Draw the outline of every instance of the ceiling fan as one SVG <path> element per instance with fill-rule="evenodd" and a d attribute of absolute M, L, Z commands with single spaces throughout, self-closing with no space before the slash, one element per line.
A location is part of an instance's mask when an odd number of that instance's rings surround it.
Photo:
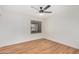
<path fill-rule="evenodd" d="M 36 9 L 39 13 L 53 13 L 50 11 L 46 11 L 47 9 L 51 7 L 51 5 L 48 5 L 44 7 L 39 7 L 39 9 L 36 8 L 32 6 L 32 8 Z"/>

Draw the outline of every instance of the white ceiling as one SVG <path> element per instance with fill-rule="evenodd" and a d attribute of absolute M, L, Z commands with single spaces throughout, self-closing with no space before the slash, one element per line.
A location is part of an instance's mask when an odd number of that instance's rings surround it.
<path fill-rule="evenodd" d="M 48 13 L 41 16 L 40 16 L 38 11 L 31 7 L 34 7 L 38 9 L 41 7 L 39 6 L 45 7 L 45 5 L 2 5 L 4 6 L 0 6 L 0 9 L 1 7 L 2 11 L 13 12 L 14 14 L 14 12 L 18 13 L 22 13 L 34 16 L 36 17 L 45 18 L 51 15 L 53 13 L 48 14 Z M 53 11 L 52 5 L 48 10 L 51 11 Z"/>
<path fill-rule="evenodd" d="M 62 15 L 61 14 L 61 12 L 64 13 L 62 12 L 67 13 L 71 13 L 69 12 L 74 13 L 75 13 L 75 11 L 79 12 L 79 6 L 75 5 L 77 6 L 73 5 L 54 5 L 56 6 L 52 5 L 48 10 L 54 12 L 52 13 L 47 13 L 42 16 L 40 16 L 38 11 L 32 8 L 32 6 L 38 9 L 39 9 L 40 6 L 46 7 L 44 6 L 46 5 L 1 5 L 0 8 L 0 13 L 5 12 L 3 11 L 7 12 L 11 12 L 16 13 L 14 12 L 19 13 L 20 13 L 29 15 L 41 18 L 46 18 L 51 17 L 56 14 Z"/>

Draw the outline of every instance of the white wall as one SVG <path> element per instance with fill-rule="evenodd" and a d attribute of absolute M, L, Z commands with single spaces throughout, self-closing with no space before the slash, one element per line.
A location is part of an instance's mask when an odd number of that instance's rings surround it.
<path fill-rule="evenodd" d="M 46 38 L 48 38 L 55 41 L 68 45 L 79 49 L 79 6 L 55 6 L 54 11 L 53 10 L 54 14 L 46 20 L 46 30 L 47 28 L 46 32 L 47 32 Z"/>
<path fill-rule="evenodd" d="M 79 13 L 79 6 L 55 6 L 52 11 L 54 12 L 51 17 L 48 17 L 50 18 L 44 20 L 37 18 L 37 15 L 36 17 L 34 16 L 28 15 L 26 9 L 21 9 L 21 12 L 20 10 L 20 5 L 18 9 L 18 5 L 15 9 L 15 6 L 12 7 L 12 6 L 9 7 L 8 5 L 8 9 L 5 5 L 4 8 L 3 12 L 1 12 L 0 21 L 0 47 L 4 46 L 18 43 L 26 41 L 35 40 L 33 39 L 47 38 L 51 40 L 59 42 L 64 44 L 69 45 L 76 48 L 79 48 L 79 15 L 78 17 Z M 30 31 L 30 21 L 32 20 L 38 20 L 42 21 L 43 24 L 42 29 L 42 33 L 35 34 L 31 34 Z M 17 9 L 16 13 L 14 10 L 16 10 Z M 25 8 L 27 7 L 22 7 Z M 7 8 L 7 12 L 6 10 Z"/>
<path fill-rule="evenodd" d="M 43 22 L 43 20 L 41 19 L 36 18 L 28 15 L 26 14 L 19 13 L 13 12 L 9 11 L 11 12 L 5 10 L 0 17 L 0 47 L 9 45 L 18 43 L 32 40 L 37 39 L 43 38 L 43 33 L 33 34 L 30 33 L 30 21 L 33 20 L 39 20 Z M 42 27 L 42 29 L 43 29 L 43 28 Z"/>

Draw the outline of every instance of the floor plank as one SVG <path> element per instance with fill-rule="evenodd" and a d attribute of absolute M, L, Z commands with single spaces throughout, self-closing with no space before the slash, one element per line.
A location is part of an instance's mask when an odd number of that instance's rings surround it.
<path fill-rule="evenodd" d="M 37 39 L 39 40 L 28 41 L 30 42 L 25 42 L 21 43 L 8 46 L 0 48 L 0 54 L 79 54 L 79 50 L 71 47 L 69 47 L 65 45 L 58 43 L 45 39 Z"/>

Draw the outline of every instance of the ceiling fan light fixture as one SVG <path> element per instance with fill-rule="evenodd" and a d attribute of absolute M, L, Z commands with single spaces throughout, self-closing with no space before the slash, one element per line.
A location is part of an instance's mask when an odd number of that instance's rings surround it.
<path fill-rule="evenodd" d="M 42 16 L 45 14 L 41 13 L 38 15 Z"/>

